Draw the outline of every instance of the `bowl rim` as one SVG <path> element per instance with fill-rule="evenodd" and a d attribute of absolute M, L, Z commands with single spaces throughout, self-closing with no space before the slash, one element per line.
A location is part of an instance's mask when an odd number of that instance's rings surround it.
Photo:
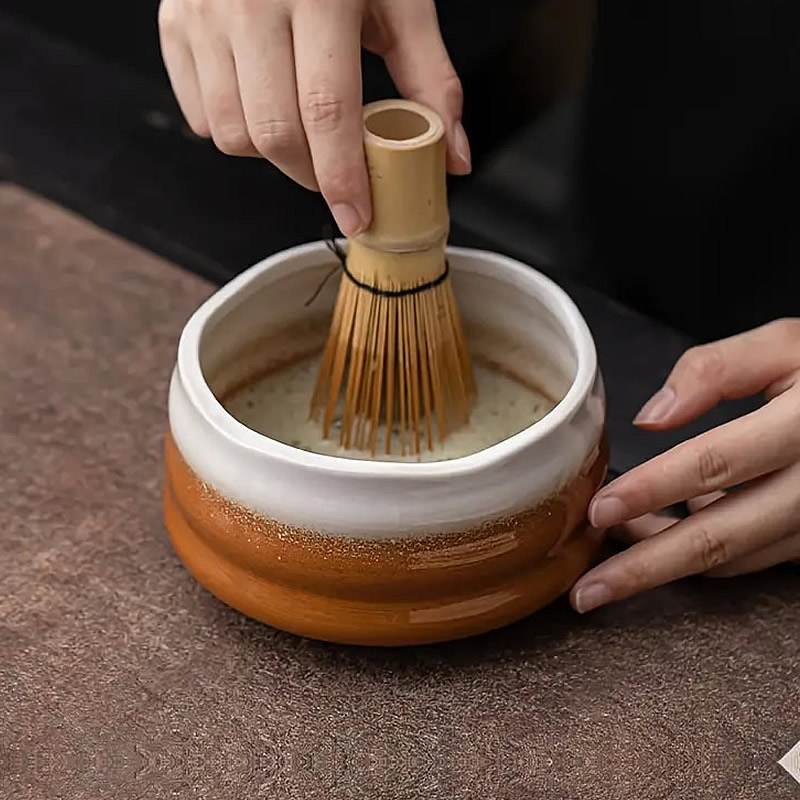
<path fill-rule="evenodd" d="M 180 381 L 190 403 L 206 423 L 236 446 L 245 448 L 295 468 L 299 467 L 332 475 L 348 474 L 370 479 L 416 480 L 421 479 L 447 479 L 496 467 L 534 446 L 569 421 L 580 409 L 592 390 L 597 374 L 597 354 L 594 340 L 587 324 L 575 303 L 563 289 L 537 269 L 512 258 L 488 250 L 447 246 L 447 253 L 458 270 L 487 274 L 468 259 L 500 266 L 519 284 L 526 284 L 566 330 L 577 357 L 576 373 L 566 394 L 547 415 L 510 437 L 475 453 L 449 460 L 425 462 L 402 462 L 342 457 L 310 452 L 285 444 L 253 430 L 240 422 L 223 407 L 206 381 L 200 362 L 200 347 L 208 324 L 250 286 L 259 285 L 259 279 L 267 272 L 292 261 L 317 254 L 323 256 L 329 253 L 327 242 L 318 240 L 280 251 L 263 259 L 245 270 L 215 292 L 196 309 L 185 325 L 178 344 L 177 370 Z"/>

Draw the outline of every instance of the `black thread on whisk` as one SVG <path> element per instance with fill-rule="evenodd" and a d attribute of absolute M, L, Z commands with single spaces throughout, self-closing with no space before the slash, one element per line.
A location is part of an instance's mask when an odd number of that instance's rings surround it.
<path fill-rule="evenodd" d="M 313 303 L 319 295 L 333 274 L 341 269 L 345 269 L 346 255 L 333 237 L 326 238 L 326 244 L 328 248 L 337 257 L 338 261 L 324 277 L 309 299 L 303 304 L 307 307 Z"/>
<path fill-rule="evenodd" d="M 374 295 L 393 298 L 414 295 L 432 289 L 444 282 L 449 274 L 449 261 L 445 259 L 443 272 L 433 280 L 413 287 L 395 290 L 382 289 L 358 280 L 348 269 L 346 253 L 333 236 L 326 236 L 326 244 L 328 248 L 336 257 L 339 263 L 328 272 L 305 305 L 309 306 L 318 296 L 330 278 L 337 270 L 341 269 L 350 281 L 360 288 Z"/>

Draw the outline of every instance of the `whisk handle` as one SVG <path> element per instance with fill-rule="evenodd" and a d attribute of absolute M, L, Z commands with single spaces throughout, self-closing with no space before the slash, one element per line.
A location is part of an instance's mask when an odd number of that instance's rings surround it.
<path fill-rule="evenodd" d="M 446 154 L 443 123 L 439 115 L 422 104 L 402 99 L 390 99 L 368 104 L 364 109 L 364 143 L 372 196 L 373 214 L 371 226 L 356 238 L 360 244 L 374 250 L 395 253 L 405 253 L 444 248 L 449 230 L 446 176 Z"/>

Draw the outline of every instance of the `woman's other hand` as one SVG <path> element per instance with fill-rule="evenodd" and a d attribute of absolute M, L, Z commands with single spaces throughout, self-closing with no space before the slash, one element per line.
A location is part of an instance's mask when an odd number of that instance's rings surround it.
<path fill-rule="evenodd" d="M 758 410 L 687 441 L 623 475 L 599 491 L 589 507 L 589 520 L 598 529 L 616 528 L 633 545 L 587 572 L 576 584 L 570 596 L 575 609 L 584 612 L 695 573 L 728 576 L 761 569 L 800 557 L 800 319 L 784 319 L 738 336 L 689 350 L 679 361 L 664 386 L 643 408 L 634 423 L 655 432 L 672 429 L 694 420 L 722 401 L 764 392 L 769 402 Z M 684 521 L 657 515 L 662 509 L 686 500 L 692 513 Z"/>

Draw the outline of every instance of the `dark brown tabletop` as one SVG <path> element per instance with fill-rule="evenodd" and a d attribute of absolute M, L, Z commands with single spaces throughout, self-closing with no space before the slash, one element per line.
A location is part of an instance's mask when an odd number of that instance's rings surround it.
<path fill-rule="evenodd" d="M 800 736 L 800 569 L 791 566 L 733 581 L 688 580 L 581 619 L 562 602 L 506 630 L 457 644 L 392 651 L 339 647 L 299 639 L 245 619 L 199 588 L 173 554 L 161 522 L 161 454 L 167 382 L 181 325 L 213 287 L 31 195 L 7 185 L 0 188 L 0 798 L 338 798 L 574 798 L 602 800 L 800 798 L 800 786 L 776 763 Z"/>

